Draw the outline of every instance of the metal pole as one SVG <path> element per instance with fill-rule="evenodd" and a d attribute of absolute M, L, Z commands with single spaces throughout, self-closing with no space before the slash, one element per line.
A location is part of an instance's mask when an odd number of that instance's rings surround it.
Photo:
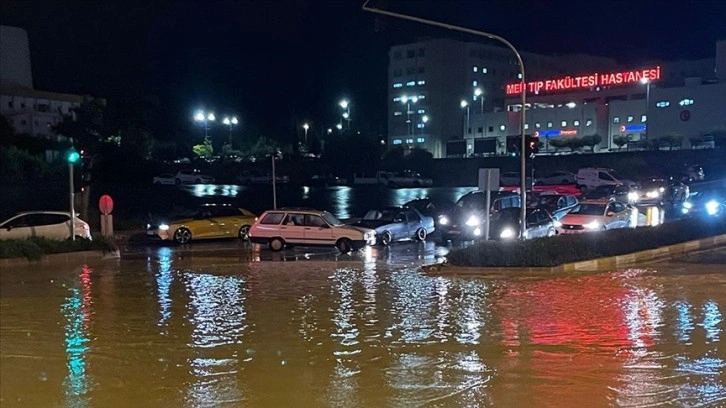
<path fill-rule="evenodd" d="M 485 240 L 490 240 L 490 218 L 491 196 L 491 187 L 490 189 L 491 183 L 491 171 L 487 171 L 487 178 L 486 201 L 485 226 L 485 230 L 484 234 Z"/>
<path fill-rule="evenodd" d="M 271 155 L 272 159 L 272 180 L 273 200 L 273 209 L 277 209 L 276 198 L 276 181 L 275 166 L 275 162 L 276 154 L 274 153 Z"/>
<path fill-rule="evenodd" d="M 467 107 L 467 124 L 466 133 L 467 135 L 470 134 L 470 108 L 468 104 Z"/>
<path fill-rule="evenodd" d="M 74 189 L 74 164 L 69 160 L 69 179 L 70 213 L 71 217 L 69 226 L 71 239 L 75 242 L 75 215 L 74 202 L 75 198 Z M 73 149 L 73 139 L 70 137 L 71 149 Z"/>
<path fill-rule="evenodd" d="M 646 123 L 645 132 L 646 139 L 648 139 L 648 122 L 650 119 L 648 115 L 649 103 L 650 84 L 650 80 L 649 79 L 647 83 L 646 96 L 646 109 L 645 107 Z"/>
<path fill-rule="evenodd" d="M 463 32 L 478 36 L 500 41 L 513 51 L 517 59 L 520 68 L 521 82 L 521 100 L 522 104 L 521 125 L 521 139 L 520 160 L 521 188 L 520 196 L 521 204 L 521 219 L 525 219 L 526 215 L 526 156 L 524 153 L 526 144 L 525 131 L 526 89 L 525 71 L 522 59 L 517 49 L 507 40 L 497 35 L 481 31 L 474 30 L 439 22 L 387 11 L 367 6 L 370 0 L 367 0 L 362 7 L 363 10 L 388 16 L 435 26 L 456 31 Z M 525 226 L 523 222 L 520 227 L 520 238 L 524 239 Z"/>

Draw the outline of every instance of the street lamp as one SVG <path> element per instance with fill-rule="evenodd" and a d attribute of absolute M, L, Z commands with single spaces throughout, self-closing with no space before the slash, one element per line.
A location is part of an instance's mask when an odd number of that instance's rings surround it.
<path fill-rule="evenodd" d="M 350 113 L 350 104 L 348 100 L 344 99 L 339 102 L 339 106 L 346 111 L 342 114 L 343 118 L 347 120 L 348 126 L 348 130 L 350 130 L 350 120 L 351 122 Z"/>
<path fill-rule="evenodd" d="M 521 202 L 520 209 L 520 239 L 524 239 L 526 230 L 526 199 L 526 155 L 522 153 L 526 150 L 525 124 L 526 102 L 526 91 L 525 68 L 519 51 L 508 41 L 502 37 L 491 33 L 465 28 L 439 22 L 373 8 L 368 6 L 369 0 L 366 1 L 362 7 L 363 10 L 388 16 L 416 22 L 456 31 L 462 32 L 498 41 L 502 43 L 514 53 L 520 69 L 520 81 L 521 100 L 522 108 L 520 118 L 520 129 L 521 133 L 520 148 L 520 172 L 521 176 L 520 191 L 520 198 Z"/>
<path fill-rule="evenodd" d="M 400 99 L 401 103 L 406 105 L 407 121 L 406 119 L 407 127 L 407 135 L 411 135 L 413 132 L 413 125 L 410 118 L 411 111 L 410 107 L 411 103 L 417 103 L 419 97 L 415 96 L 409 97 L 407 95 L 403 95 Z"/>
<path fill-rule="evenodd" d="M 304 123 L 302 127 L 303 127 L 304 131 L 305 139 L 305 144 L 307 147 L 307 138 L 309 127 L 308 123 Z"/>
<path fill-rule="evenodd" d="M 476 88 L 474 92 L 475 100 L 477 97 L 480 101 L 480 111 L 482 127 L 482 136 L 486 135 L 485 134 L 484 115 L 484 101 L 485 97 L 483 95 L 484 91 L 480 88 Z"/>
<path fill-rule="evenodd" d="M 640 82 L 646 85 L 646 105 L 645 109 L 646 123 L 649 118 L 648 112 L 649 108 L 649 100 L 650 86 L 650 82 L 649 78 L 643 77 Z M 644 134 L 647 140 L 648 131 L 647 133 L 647 131 L 648 127 L 647 122 L 644 130 Z"/>
<path fill-rule="evenodd" d="M 212 113 L 206 113 L 203 111 L 197 111 L 194 117 L 194 120 L 198 122 L 202 122 L 204 127 L 205 135 L 205 140 L 209 139 L 208 138 L 208 128 L 209 130 L 208 122 L 213 122 L 216 118 L 214 114 Z"/>
<path fill-rule="evenodd" d="M 461 108 L 466 108 L 467 115 L 466 116 L 466 127 L 464 133 L 464 138 L 466 137 L 465 135 L 468 134 L 470 125 L 470 108 L 468 102 L 465 100 L 461 100 L 460 104 Z"/>
<path fill-rule="evenodd" d="M 80 159 L 80 155 L 73 146 L 73 140 L 74 139 L 70 138 L 71 147 L 68 152 L 66 158 L 68 163 L 69 169 L 69 181 L 70 203 L 70 235 L 72 240 L 75 241 L 75 208 L 74 204 L 75 198 L 74 189 L 75 191 L 74 182 L 74 166 L 78 161 Z"/>
<path fill-rule="evenodd" d="M 421 134 L 423 138 L 424 131 L 424 127 L 425 129 L 426 124 L 429 120 L 429 118 L 427 115 L 423 115 L 421 119 L 422 119 Z"/>
<path fill-rule="evenodd" d="M 231 147 L 232 141 L 232 127 L 237 125 L 238 121 L 237 117 L 234 116 L 230 119 L 229 117 L 225 117 L 222 122 L 223 124 L 228 126 L 229 130 L 229 144 Z"/>

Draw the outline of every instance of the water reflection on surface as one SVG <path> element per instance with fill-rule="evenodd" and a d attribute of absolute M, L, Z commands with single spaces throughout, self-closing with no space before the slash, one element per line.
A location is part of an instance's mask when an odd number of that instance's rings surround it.
<path fill-rule="evenodd" d="M 1 305 L 0 403 L 4 406 L 42 407 L 125 406 L 500 406 L 504 407 L 659 406 L 723 406 L 726 402 L 723 321 L 726 276 L 721 265 L 669 265 L 584 276 L 556 276 L 549 278 L 463 278 L 423 275 L 416 269 L 418 246 L 411 246 L 409 256 L 388 258 L 369 251 L 330 260 L 305 259 L 292 262 L 239 262 L 235 259 L 188 257 L 163 247 L 151 251 L 146 258 L 88 267 L 12 267 L 0 273 Z"/>

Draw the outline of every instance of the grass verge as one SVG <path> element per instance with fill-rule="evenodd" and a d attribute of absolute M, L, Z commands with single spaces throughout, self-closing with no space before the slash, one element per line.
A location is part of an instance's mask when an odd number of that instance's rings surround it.
<path fill-rule="evenodd" d="M 680 220 L 655 227 L 641 227 L 633 229 L 622 229 L 573 235 L 566 235 L 522 241 L 501 242 L 497 241 L 484 241 L 471 246 L 450 252 L 447 256 L 447 263 L 458 266 L 481 267 L 550 267 L 568 263 L 627 254 L 676 244 L 726 233 L 726 221 L 723 217 L 703 220 L 697 219 Z"/>
<path fill-rule="evenodd" d="M 93 250 L 100 251 L 114 251 L 119 249 L 112 240 L 102 237 L 92 240 L 83 239 L 69 240 L 56 240 L 39 237 L 32 237 L 32 238 L 21 240 L 0 240 L 0 259 L 7 258 L 27 258 L 28 260 L 35 261 L 41 259 L 44 255 L 62 253 L 67 253 Z"/>

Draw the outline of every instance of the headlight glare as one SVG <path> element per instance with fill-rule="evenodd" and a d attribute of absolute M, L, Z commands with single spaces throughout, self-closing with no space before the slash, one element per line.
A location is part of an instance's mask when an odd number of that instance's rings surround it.
<path fill-rule="evenodd" d="M 158 230 L 167 231 L 169 229 L 169 225 L 165 224 L 160 224 L 158 228 L 160 229 Z"/>
<path fill-rule="evenodd" d="M 502 232 L 501 231 L 500 238 L 506 239 L 508 238 L 512 238 L 514 237 L 514 233 L 513 229 L 509 228 L 505 228 Z"/>
<path fill-rule="evenodd" d="M 446 225 L 450 222 L 449 221 L 448 217 L 444 216 L 440 216 L 439 219 L 439 223 L 442 225 Z"/>
<path fill-rule="evenodd" d="M 601 224 L 600 223 L 596 221 L 593 221 L 589 223 L 583 225 L 585 228 L 593 230 L 595 229 L 599 229 L 601 226 Z"/>
<path fill-rule="evenodd" d="M 468 226 L 478 226 L 480 223 L 480 221 L 478 217 L 474 215 L 472 215 L 467 219 L 466 224 Z"/>
<path fill-rule="evenodd" d="M 719 204 L 716 200 L 712 200 L 708 202 L 705 205 L 708 215 L 714 215 L 716 214 L 718 210 Z"/>

